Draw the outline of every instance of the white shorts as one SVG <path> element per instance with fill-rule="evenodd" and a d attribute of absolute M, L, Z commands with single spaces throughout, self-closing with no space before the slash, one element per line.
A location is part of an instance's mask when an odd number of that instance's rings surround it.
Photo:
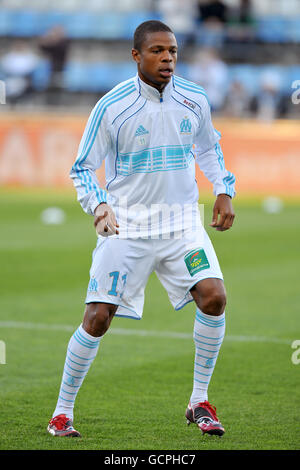
<path fill-rule="evenodd" d="M 110 237 L 98 239 L 97 245 L 93 253 L 93 259 L 90 271 L 90 279 L 85 303 L 100 302 L 118 305 L 116 316 L 138 319 L 142 319 L 144 300 L 144 290 L 150 274 L 154 271 L 167 292 L 171 303 L 177 311 L 193 299 L 189 291 L 198 281 L 208 278 L 215 278 L 224 279 L 212 244 L 204 228 L 201 236 L 194 234 L 192 238 L 170 239 L 123 239 Z"/>

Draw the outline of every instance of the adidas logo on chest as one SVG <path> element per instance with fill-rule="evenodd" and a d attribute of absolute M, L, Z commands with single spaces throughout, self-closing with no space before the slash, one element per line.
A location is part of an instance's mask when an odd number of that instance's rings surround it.
<path fill-rule="evenodd" d="M 145 129 L 141 124 L 137 129 L 135 133 L 135 137 L 139 137 L 144 135 L 149 134 L 149 131 Z"/>

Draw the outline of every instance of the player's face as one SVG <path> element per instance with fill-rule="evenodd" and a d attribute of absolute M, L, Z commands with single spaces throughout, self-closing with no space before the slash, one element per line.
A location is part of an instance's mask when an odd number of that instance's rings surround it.
<path fill-rule="evenodd" d="M 141 79 L 148 84 L 160 90 L 164 88 L 166 84 L 170 81 L 174 71 L 177 59 L 177 43 L 174 34 L 169 32 L 158 32 L 154 33 L 148 33 L 146 36 L 140 51 L 132 48 L 132 55 L 137 64 L 138 69 L 138 73 Z"/>

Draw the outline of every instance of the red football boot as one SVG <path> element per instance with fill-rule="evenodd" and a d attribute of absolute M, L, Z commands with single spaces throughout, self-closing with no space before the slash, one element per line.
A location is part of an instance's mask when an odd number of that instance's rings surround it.
<path fill-rule="evenodd" d="M 51 419 L 49 422 L 47 429 L 50 434 L 54 436 L 75 437 L 81 437 L 80 433 L 73 428 L 73 423 L 71 419 L 67 418 L 65 414 L 60 414 Z"/>
<path fill-rule="evenodd" d="M 215 435 L 222 436 L 225 432 L 224 428 L 221 423 L 218 419 L 216 413 L 216 408 L 207 401 L 203 402 L 199 403 L 193 407 L 189 404 L 187 409 L 185 415 L 187 419 L 187 424 L 195 423 L 202 432 L 203 434 L 207 433 L 211 435 Z"/>

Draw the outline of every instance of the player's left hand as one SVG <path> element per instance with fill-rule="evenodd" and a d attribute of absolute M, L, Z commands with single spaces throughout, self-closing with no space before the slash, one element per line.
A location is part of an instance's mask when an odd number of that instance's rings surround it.
<path fill-rule="evenodd" d="M 213 210 L 213 214 L 212 223 L 209 225 L 214 228 L 218 231 L 224 231 L 230 229 L 234 221 L 235 215 L 231 200 L 231 197 L 225 194 L 219 194 L 215 202 Z"/>

